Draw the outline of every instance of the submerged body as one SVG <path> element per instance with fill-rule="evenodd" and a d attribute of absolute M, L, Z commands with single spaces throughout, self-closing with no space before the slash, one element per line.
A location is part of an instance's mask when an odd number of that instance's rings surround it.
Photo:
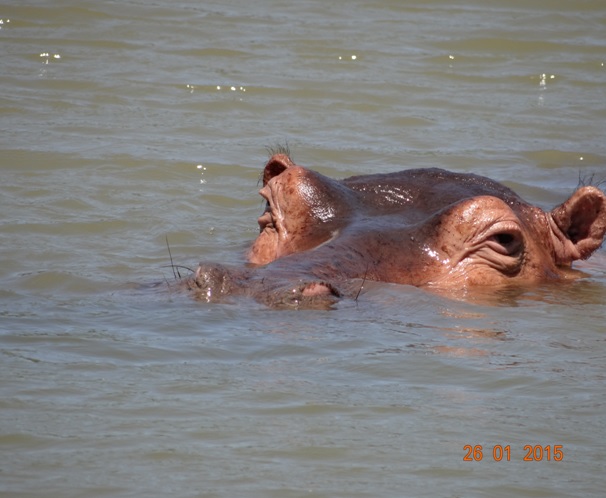
<path fill-rule="evenodd" d="M 247 254 L 251 267 L 237 269 L 201 264 L 187 285 L 203 298 L 213 300 L 229 294 L 245 293 L 270 305 L 316 306 L 331 303 L 343 296 L 353 297 L 360 289 L 359 279 L 412 285 L 446 292 L 488 286 L 522 285 L 571 277 L 572 261 L 589 257 L 602 243 L 606 230 L 606 196 L 596 187 L 582 186 L 569 199 L 549 213 L 528 204 L 510 189 L 490 179 L 472 174 L 454 173 L 435 168 L 402 171 L 397 173 L 356 176 L 340 180 L 335 180 L 295 164 L 288 155 L 279 153 L 271 157 L 264 169 L 261 196 L 267 200 L 265 211 L 259 219 L 260 233 Z"/>

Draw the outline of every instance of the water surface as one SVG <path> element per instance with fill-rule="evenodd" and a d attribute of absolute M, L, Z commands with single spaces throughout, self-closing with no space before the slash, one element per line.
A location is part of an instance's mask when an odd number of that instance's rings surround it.
<path fill-rule="evenodd" d="M 545 209 L 564 201 L 583 176 L 606 177 L 606 67 L 606 11 L 601 1 L 313 1 L 88 1 L 24 2 L 8 0 L 0 10 L 0 142 L 0 284 L 0 493 L 4 496 L 356 497 L 445 496 L 603 496 L 605 482 L 606 251 L 579 265 L 588 278 L 571 285 L 551 285 L 499 297 L 499 305 L 454 301 L 405 286 L 373 286 L 355 302 L 343 302 L 331 311 L 270 311 L 253 302 L 207 305 L 181 294 L 132 286 L 172 279 L 165 239 L 169 238 L 174 261 L 193 268 L 200 259 L 236 264 L 258 229 L 256 220 L 262 209 L 257 184 L 268 146 L 288 143 L 296 161 L 334 177 L 433 166 L 491 176 Z M 524 461 L 525 446 L 563 447 L 563 460 Z M 484 447 L 482 461 L 464 461 L 466 445 Z M 493 446 L 510 446 L 510 461 L 493 459 Z"/>

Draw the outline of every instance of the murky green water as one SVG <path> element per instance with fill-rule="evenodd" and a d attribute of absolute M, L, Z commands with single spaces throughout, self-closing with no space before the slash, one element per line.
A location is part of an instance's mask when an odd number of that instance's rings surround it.
<path fill-rule="evenodd" d="M 502 296 L 500 307 L 457 302 L 404 286 L 373 286 L 356 302 L 343 302 L 333 311 L 269 311 L 253 302 L 209 306 L 182 295 L 133 285 L 172 279 L 165 240 L 168 236 L 175 262 L 192 267 L 201 259 L 236 264 L 255 233 L 261 208 L 257 180 L 269 146 L 287 141 L 297 162 L 335 177 L 429 166 L 487 175 L 506 183 L 532 202 L 548 208 L 564 200 L 582 176 L 606 177 L 606 41 L 606 10 L 600 1 L 376 1 L 145 2 L 71 1 L 25 3 L 14 0 L 0 8 L 0 299 L 0 496 L 359 497 L 441 496 L 532 497 L 604 496 L 606 459 L 606 251 L 579 266 L 589 277 L 573 285 L 540 287 L 520 296 Z M 482 461 L 464 461 L 466 445 L 483 447 Z M 540 461 L 524 461 L 526 445 L 543 447 Z M 510 447 L 510 460 L 495 461 L 494 446 Z M 552 458 L 561 444 L 563 461 Z"/>

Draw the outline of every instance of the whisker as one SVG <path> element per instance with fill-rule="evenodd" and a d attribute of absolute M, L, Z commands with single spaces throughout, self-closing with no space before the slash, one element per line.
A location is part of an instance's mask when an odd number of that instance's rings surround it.
<path fill-rule="evenodd" d="M 175 271 L 175 269 L 177 269 L 177 273 L 180 279 L 181 278 L 182 278 L 178 271 L 178 269 L 183 269 L 187 270 L 192 273 L 195 273 L 195 270 L 194 270 L 189 267 L 182 265 L 178 265 L 170 264 L 172 265 L 166 265 L 161 267 L 163 268 L 167 268 L 169 267 L 173 269 L 173 274 Z"/>
<path fill-rule="evenodd" d="M 366 281 L 369 267 L 369 263 L 368 262 L 366 268 L 362 283 L 354 299 L 354 300 L 357 304 L 359 296 L 363 288 Z"/>

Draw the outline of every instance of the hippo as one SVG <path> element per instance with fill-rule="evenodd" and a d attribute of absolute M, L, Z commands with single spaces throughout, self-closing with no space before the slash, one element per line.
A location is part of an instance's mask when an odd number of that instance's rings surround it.
<path fill-rule="evenodd" d="M 247 295 L 271 307 L 328 308 L 343 298 L 357 299 L 365 282 L 375 281 L 410 285 L 442 293 L 472 292 L 476 289 L 497 289 L 509 286 L 526 286 L 548 281 L 569 280 L 580 276 L 571 266 L 573 261 L 587 258 L 602 245 L 606 231 L 606 196 L 598 187 L 580 184 L 568 200 L 548 212 L 526 202 L 509 188 L 486 177 L 431 168 L 357 176 L 336 180 L 294 163 L 287 151 L 280 150 L 273 154 L 263 169 L 260 195 L 266 201 L 264 211 L 258 219 L 260 231 L 247 253 L 247 265 L 239 269 L 201 263 L 185 285 L 199 298 L 209 302 L 223 300 L 232 295 Z"/>

